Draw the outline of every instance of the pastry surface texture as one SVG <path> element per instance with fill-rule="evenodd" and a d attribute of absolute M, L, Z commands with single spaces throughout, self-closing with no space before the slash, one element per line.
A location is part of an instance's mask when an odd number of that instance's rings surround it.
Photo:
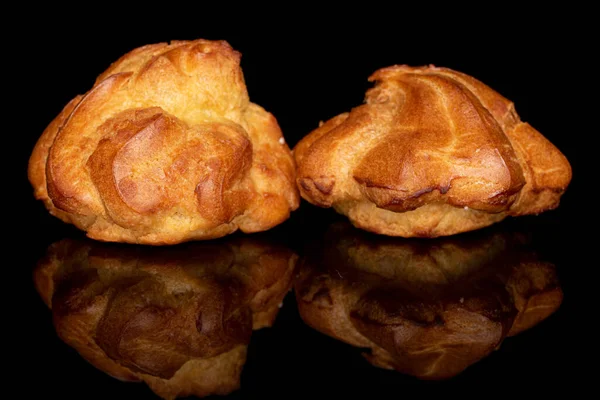
<path fill-rule="evenodd" d="M 298 169 L 296 180 L 302 197 L 314 205 L 334 208 L 349 219 L 357 227 L 381 234 L 406 237 L 433 237 L 450 235 L 484 227 L 510 216 L 536 214 L 556 208 L 571 179 L 571 167 L 565 156 L 549 141 L 529 124 L 521 121 L 511 102 L 481 82 L 465 74 L 445 68 L 393 66 L 378 70 L 368 79 L 376 84 L 367 92 L 365 104 L 323 123 L 299 142 L 293 150 Z"/>
<path fill-rule="evenodd" d="M 85 95 L 75 97 L 46 129 L 37 143 L 29 162 L 29 179 L 34 188 L 36 198 L 42 200 L 51 214 L 87 232 L 88 236 L 97 240 L 148 244 L 172 244 L 190 240 L 221 237 L 239 229 L 245 232 L 264 231 L 284 221 L 298 205 L 299 197 L 294 182 L 294 161 L 275 118 L 261 107 L 250 102 L 240 66 L 240 54 L 223 41 L 194 40 L 148 45 L 131 51 L 110 66 Z"/>

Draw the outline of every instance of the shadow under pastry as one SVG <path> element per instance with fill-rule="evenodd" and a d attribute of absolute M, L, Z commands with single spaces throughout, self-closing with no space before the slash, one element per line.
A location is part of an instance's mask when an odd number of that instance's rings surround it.
<path fill-rule="evenodd" d="M 539 260 L 528 244 L 531 238 L 526 234 L 489 229 L 480 232 L 433 240 L 404 239 L 381 237 L 358 230 L 347 223 L 337 223 L 332 225 L 319 244 L 309 249 L 300 264 L 295 290 L 300 315 L 307 324 L 318 331 L 354 346 L 367 349 L 363 356 L 373 365 L 402 372 L 423 379 L 442 379 L 455 376 L 499 347 L 504 339 L 530 328 L 548 317 L 559 308 L 563 297 L 554 265 Z"/>
<path fill-rule="evenodd" d="M 234 238 L 206 243 L 194 243 L 166 248 L 156 248 L 101 243 L 89 240 L 63 240 L 52 244 L 34 272 L 35 285 L 44 302 L 52 309 L 54 326 L 60 338 L 95 367 L 118 379 L 125 381 L 144 381 L 157 395 L 166 398 L 194 395 L 199 397 L 215 394 L 225 395 L 239 388 L 241 371 L 246 360 L 247 347 L 253 330 L 271 326 L 292 283 L 297 256 L 290 250 L 257 238 Z"/>

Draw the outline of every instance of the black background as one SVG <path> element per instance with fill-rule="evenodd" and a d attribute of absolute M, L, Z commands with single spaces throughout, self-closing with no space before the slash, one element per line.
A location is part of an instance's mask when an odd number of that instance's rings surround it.
<path fill-rule="evenodd" d="M 225 39 L 242 54 L 242 66 L 251 100 L 275 114 L 290 147 L 322 121 L 360 104 L 369 85 L 367 78 L 375 69 L 395 64 L 431 64 L 453 68 L 478 78 L 514 102 L 519 115 L 550 139 L 570 160 L 575 176 L 558 209 L 540 216 L 502 223 L 534 232 L 539 253 L 557 265 L 566 299 L 557 313 L 532 330 L 505 341 L 501 349 L 450 381 L 424 382 L 393 372 L 376 369 L 363 360 L 359 351 L 310 329 L 299 320 L 292 294 L 287 298 L 274 328 L 254 333 L 242 379 L 242 391 L 233 395 L 251 397 L 330 394 L 342 397 L 364 392 L 375 398 L 399 394 L 416 384 L 420 390 L 447 388 L 459 384 L 504 388 L 523 383 L 533 388 L 580 387 L 586 351 L 582 349 L 582 304 L 588 301 L 582 288 L 582 269 L 590 268 L 589 250 L 580 239 L 591 220 L 583 213 L 589 205 L 583 187 L 585 138 L 592 127 L 585 124 L 585 98 L 580 93 L 593 89 L 586 58 L 593 49 L 592 30 L 583 19 L 590 10 L 543 9 L 530 14 L 518 9 L 482 11 L 475 16 L 454 16 L 445 10 L 379 9 L 370 4 L 351 20 L 340 11 L 326 16 L 321 9 L 310 10 L 291 3 L 284 9 L 264 9 L 259 17 L 241 12 L 232 20 L 235 7 L 217 12 L 201 8 L 170 13 L 154 7 L 148 15 L 134 14 L 124 16 L 118 3 L 72 16 L 73 9 L 26 10 L 17 20 L 21 27 L 12 34 L 4 59 L 9 71 L 5 76 L 6 87 L 17 89 L 7 97 L 13 106 L 5 109 L 7 119 L 17 122 L 7 134 L 13 145 L 6 148 L 10 189 L 4 192 L 10 239 L 5 242 L 10 278 L 5 282 L 7 329 L 14 336 L 9 345 L 11 376 L 25 397 L 58 396 L 62 398 L 153 397 L 146 385 L 122 383 L 93 368 L 54 334 L 50 312 L 35 293 L 30 273 L 50 242 L 81 233 L 48 215 L 42 204 L 35 201 L 25 173 L 29 154 L 41 132 L 71 98 L 88 90 L 100 73 L 122 54 L 141 45 L 178 39 Z M 330 221 L 341 219 L 331 210 L 319 210 L 305 202 L 289 221 L 274 232 L 301 255 L 306 243 L 325 229 Z M 33 13 L 43 22 L 22 17 Z"/>

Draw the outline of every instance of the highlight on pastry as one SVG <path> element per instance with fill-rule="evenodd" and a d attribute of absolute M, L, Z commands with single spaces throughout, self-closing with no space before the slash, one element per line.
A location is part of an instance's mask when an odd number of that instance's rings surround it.
<path fill-rule="evenodd" d="M 337 212 L 347 216 L 356 227 L 384 235 L 408 237 L 434 237 L 451 235 L 484 227 L 510 216 L 536 214 L 556 208 L 571 179 L 571 167 L 564 155 L 532 126 L 521 121 L 511 102 L 481 82 L 465 74 L 445 68 L 393 66 L 378 70 L 368 79 L 376 84 L 367 92 L 365 104 L 323 123 L 299 142 L 293 150 L 297 166 L 297 183 L 302 197 L 312 204 L 323 207 L 334 207 Z"/>
<path fill-rule="evenodd" d="M 100 75 L 90 91 L 73 99 L 44 131 L 34 149 L 29 162 L 29 177 L 37 199 L 42 200 L 51 214 L 86 231 L 88 236 L 97 240 L 146 244 L 173 244 L 189 240 L 221 237 L 239 229 L 245 232 L 264 231 L 286 220 L 299 203 L 292 156 L 274 116 L 249 100 L 240 63 L 240 54 L 223 41 L 194 40 L 147 45 L 127 53 Z"/>
<path fill-rule="evenodd" d="M 300 261 L 298 277 L 294 284 L 300 316 L 311 327 L 327 335 L 357 347 L 368 349 L 363 355 L 374 366 L 395 370 L 423 379 L 443 379 L 455 376 L 499 347 L 504 339 L 530 328 L 548 317 L 560 307 L 563 297 L 554 265 L 540 260 L 528 246 L 526 234 L 488 231 L 482 236 L 470 235 L 426 241 L 387 238 L 362 232 L 346 223 L 333 225 L 323 241 Z"/>
<path fill-rule="evenodd" d="M 239 388 L 241 371 L 246 360 L 246 351 L 253 330 L 272 325 L 286 295 L 291 288 L 297 256 L 290 250 L 264 241 L 248 238 L 238 238 L 170 247 L 144 248 L 68 239 L 52 244 L 34 272 L 35 285 L 41 297 L 52 310 L 53 322 L 58 336 L 95 367 L 118 379 L 125 381 L 143 381 L 158 395 L 167 399 L 192 395 L 200 397 L 215 394 L 227 394 Z"/>

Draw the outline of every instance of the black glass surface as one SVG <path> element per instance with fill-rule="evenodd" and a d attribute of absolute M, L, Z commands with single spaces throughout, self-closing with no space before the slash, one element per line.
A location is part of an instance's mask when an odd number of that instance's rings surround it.
<path fill-rule="evenodd" d="M 138 277 L 98 289 L 97 275 L 78 274 L 77 269 L 89 267 L 91 253 L 96 271 L 108 259 L 112 269 L 124 265 L 173 265 L 189 270 L 232 266 L 232 256 L 245 246 L 231 245 L 248 239 L 298 260 L 292 277 L 272 296 L 285 296 L 270 327 L 252 330 L 251 294 L 247 294 L 248 272 L 232 277 L 219 269 L 211 283 L 229 305 L 213 312 L 234 312 L 231 330 L 243 333 L 229 340 L 248 348 L 239 378 L 239 388 L 229 396 L 253 398 L 326 395 L 347 398 L 363 392 L 374 398 L 400 394 L 409 386 L 425 390 L 461 385 L 513 388 L 522 384 L 532 388 L 566 386 L 581 376 L 582 342 L 582 304 L 586 303 L 581 271 L 590 267 L 589 247 L 583 244 L 584 194 L 579 186 L 585 171 L 579 137 L 573 133 L 576 101 L 564 101 L 570 90 L 567 86 L 548 84 L 558 70 L 568 70 L 576 54 L 551 26 L 517 27 L 507 37 L 505 25 L 488 25 L 486 46 L 477 46 L 465 40 L 462 32 L 440 29 L 437 41 L 409 36 L 418 31 L 406 28 L 353 29 L 314 29 L 299 37 L 292 25 L 264 31 L 223 27 L 218 23 L 133 30 L 118 27 L 103 36 L 79 31 L 76 44 L 68 26 L 49 22 L 33 53 L 30 48 L 22 70 L 27 72 L 28 114 L 18 129 L 16 160 L 10 170 L 14 183 L 6 196 L 12 205 L 6 211 L 12 231 L 5 247 L 10 278 L 5 284 L 7 318 L 4 324 L 15 338 L 7 345 L 16 356 L 11 361 L 24 397 L 94 398 L 157 398 L 145 383 L 129 383 L 111 376 L 78 353 L 77 345 L 61 339 L 59 314 L 67 315 L 72 299 L 82 295 L 87 301 L 108 291 L 125 301 L 137 283 L 148 291 L 158 283 Z M 492 227 L 446 239 L 424 240 L 379 237 L 348 227 L 347 220 L 330 209 L 319 209 L 303 201 L 288 221 L 270 231 L 254 235 L 235 234 L 220 240 L 155 249 L 135 246 L 102 244 L 89 241 L 82 232 L 50 216 L 41 203 L 35 201 L 26 176 L 27 159 L 42 130 L 71 98 L 89 89 L 97 75 L 126 51 L 151 42 L 197 38 L 226 39 L 243 54 L 242 65 L 251 100 L 275 114 L 290 147 L 322 121 L 360 104 L 369 84 L 366 79 L 377 68 L 394 64 L 446 66 L 473 75 L 515 102 L 520 117 L 537 128 L 568 157 L 575 175 L 558 209 L 540 215 L 508 219 Z M 382 339 L 362 322 L 374 308 L 381 314 L 404 310 L 384 320 L 416 325 L 416 335 L 445 325 L 440 309 L 471 307 L 490 321 L 499 343 L 482 352 L 435 380 L 416 378 L 430 367 L 415 359 L 413 365 L 395 365 L 400 371 L 376 367 L 368 360 L 369 346 L 351 345 L 304 322 L 300 302 L 312 300 L 310 277 L 318 273 L 342 288 L 370 282 L 347 308 L 348 323 L 381 345 Z M 538 289 L 521 291 L 551 312 L 519 334 L 509 335 L 519 313 L 507 283 L 522 265 L 538 265 L 522 275 L 522 286 L 537 280 Z M 178 345 L 176 361 L 166 356 L 162 368 L 119 356 L 113 332 L 106 331 L 100 348 L 114 363 L 146 373 L 168 376 L 183 360 L 206 354 L 197 349 L 193 356 L 186 344 Z M 387 277 L 390 266 L 428 266 L 432 278 L 415 292 L 407 284 L 414 275 Z M 57 250 L 61 264 L 71 265 L 58 279 L 42 268 Z M 178 314 L 165 313 L 162 319 L 139 328 L 151 336 Z M 450 257 L 449 265 L 472 265 L 473 271 L 438 273 L 444 256 Z M 168 303 L 183 313 L 179 299 L 148 302 L 166 310 Z M 457 354 L 469 346 L 462 342 L 445 345 Z M 324 305 L 337 301 L 326 291 L 320 294 Z M 118 306 L 135 315 L 135 309 L 125 303 Z M 221 254 L 227 262 L 205 254 Z M 440 333 L 429 340 L 445 340 Z M 389 293 L 403 292 L 397 299 Z"/>

